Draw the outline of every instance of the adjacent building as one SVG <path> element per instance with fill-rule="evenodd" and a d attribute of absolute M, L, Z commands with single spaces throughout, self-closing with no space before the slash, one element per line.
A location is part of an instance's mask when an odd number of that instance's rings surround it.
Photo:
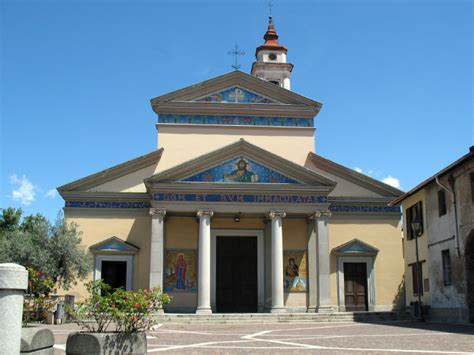
<path fill-rule="evenodd" d="M 427 307 L 427 319 L 449 321 L 474 321 L 474 147 L 471 147 L 468 153 L 397 199 L 392 204 L 403 204 L 404 224 L 404 245 L 406 292 L 406 301 L 408 305 L 418 302 L 418 292 L 422 294 L 422 303 Z M 421 267 L 420 276 L 422 282 L 418 282 L 416 263 L 416 238 L 418 238 L 418 259 Z M 413 220 L 420 223 L 419 232 L 415 234 L 412 224 Z"/>
<path fill-rule="evenodd" d="M 89 279 L 102 278 L 113 286 L 131 289 L 159 287 L 174 297 L 166 312 L 314 312 L 391 310 L 403 302 L 403 263 L 400 207 L 387 204 L 402 195 L 402 191 L 315 154 L 315 119 L 323 104 L 289 90 L 293 65 L 287 62 L 287 48 L 280 44 L 271 17 L 263 44 L 258 47 L 251 74 L 236 71 L 151 99 L 151 108 L 157 114 L 158 148 L 153 152 L 57 188 L 65 201 L 65 219 L 77 224 L 82 233 L 83 242 L 94 257 L 94 270 Z M 86 296 L 82 282 L 72 290 L 78 297 Z"/>

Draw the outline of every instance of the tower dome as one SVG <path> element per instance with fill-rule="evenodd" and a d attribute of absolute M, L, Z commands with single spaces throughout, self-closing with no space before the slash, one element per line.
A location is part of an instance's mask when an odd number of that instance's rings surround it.
<path fill-rule="evenodd" d="M 259 78 L 273 83 L 290 91 L 290 82 L 291 72 L 293 68 L 293 64 L 287 62 L 287 48 L 278 42 L 279 37 L 274 26 L 272 17 L 270 16 L 267 30 L 263 38 L 265 40 L 264 44 L 256 48 L 256 62 L 252 64 L 251 74 Z"/>

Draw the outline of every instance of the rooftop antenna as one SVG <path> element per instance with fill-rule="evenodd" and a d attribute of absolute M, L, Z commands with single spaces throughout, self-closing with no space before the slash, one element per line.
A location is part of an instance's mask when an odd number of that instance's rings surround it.
<path fill-rule="evenodd" d="M 227 55 L 231 55 L 235 56 L 235 64 L 231 66 L 235 70 L 239 70 L 241 66 L 242 65 L 238 64 L 238 58 L 239 54 L 241 56 L 245 55 L 245 52 L 241 50 L 239 50 L 239 45 L 236 43 L 233 50 L 229 51 Z"/>

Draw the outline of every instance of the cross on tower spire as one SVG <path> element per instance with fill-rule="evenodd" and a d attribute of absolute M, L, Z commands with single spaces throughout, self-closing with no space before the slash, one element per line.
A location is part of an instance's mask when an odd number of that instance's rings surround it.
<path fill-rule="evenodd" d="M 239 54 L 241 56 L 245 55 L 245 52 L 241 50 L 239 50 L 239 48 L 238 44 L 235 44 L 234 49 L 228 52 L 228 55 L 234 55 L 235 57 L 235 64 L 231 66 L 235 70 L 239 70 L 241 66 L 242 65 L 238 64 L 238 58 Z"/>
<path fill-rule="evenodd" d="M 272 14 L 272 8 L 274 5 L 273 6 L 273 1 L 271 0 L 269 0 L 267 4 L 267 5 L 269 9 L 269 15 L 271 18 Z"/>

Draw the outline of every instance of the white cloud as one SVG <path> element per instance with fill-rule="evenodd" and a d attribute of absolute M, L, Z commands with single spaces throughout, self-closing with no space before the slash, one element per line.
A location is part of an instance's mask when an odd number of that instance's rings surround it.
<path fill-rule="evenodd" d="M 53 198 L 54 200 L 58 194 L 58 193 L 56 189 L 51 189 L 47 191 L 45 195 L 47 197 Z"/>
<path fill-rule="evenodd" d="M 400 188 L 400 180 L 389 175 L 389 176 L 383 179 L 382 182 L 383 182 L 391 186 L 396 188 Z"/>
<path fill-rule="evenodd" d="M 391 186 L 396 188 L 400 188 L 400 180 L 390 175 L 384 178 L 379 178 L 384 175 L 380 172 L 379 172 L 372 170 L 365 171 L 361 168 L 355 167 L 353 170 L 359 173 L 364 174 L 373 178 L 380 180 L 385 183 Z"/>
<path fill-rule="evenodd" d="M 11 196 L 13 200 L 18 201 L 25 205 L 29 205 L 35 201 L 35 197 L 36 193 L 35 191 L 36 187 L 27 179 L 25 175 L 20 178 L 15 174 L 10 176 L 10 183 L 18 187 L 12 190 Z"/>

